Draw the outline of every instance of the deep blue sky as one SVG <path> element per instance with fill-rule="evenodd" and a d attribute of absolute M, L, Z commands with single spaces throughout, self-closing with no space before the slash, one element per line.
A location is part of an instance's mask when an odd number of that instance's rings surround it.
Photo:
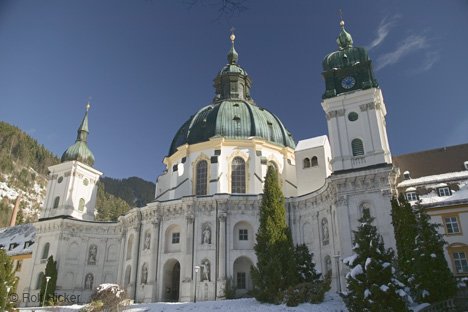
<path fill-rule="evenodd" d="M 391 150 L 395 155 L 468 142 L 468 59 L 468 1 L 390 1 L 270 0 L 245 2 L 247 9 L 239 15 L 218 17 L 217 4 L 221 0 L 200 0 L 201 4 L 190 8 L 186 0 L 0 0 L 0 119 L 20 127 L 59 156 L 74 142 L 77 128 L 83 116 L 87 99 L 91 96 L 89 145 L 96 158 L 95 167 L 108 176 L 120 178 L 138 176 L 153 181 L 163 170 L 162 160 L 167 154 L 172 138 L 183 122 L 214 97 L 212 80 L 226 62 L 231 25 L 236 28 L 236 48 L 239 53 L 239 62 L 249 73 L 253 81 L 252 96 L 258 104 L 274 112 L 292 133 L 296 141 L 327 133 L 325 117 L 320 104 L 324 86 L 321 74 L 321 63 L 324 55 L 337 49 L 335 40 L 339 32 L 338 10 L 342 8 L 347 29 L 352 35 L 356 46 L 368 47 L 387 106 L 387 126 Z"/>

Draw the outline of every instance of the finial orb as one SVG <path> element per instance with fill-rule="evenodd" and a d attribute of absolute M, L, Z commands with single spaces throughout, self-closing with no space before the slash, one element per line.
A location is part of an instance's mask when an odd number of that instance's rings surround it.
<path fill-rule="evenodd" d="M 343 20 L 340 21 L 340 25 L 342 28 L 345 24 Z"/>
<path fill-rule="evenodd" d="M 230 38 L 231 42 L 235 42 L 234 41 L 236 37 L 233 33 L 230 35 Z"/>
<path fill-rule="evenodd" d="M 89 102 L 86 104 L 86 111 L 90 111 L 89 110 L 91 106 Z"/>

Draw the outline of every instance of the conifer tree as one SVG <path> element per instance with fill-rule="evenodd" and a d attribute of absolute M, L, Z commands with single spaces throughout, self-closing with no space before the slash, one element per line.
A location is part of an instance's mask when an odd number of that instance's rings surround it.
<path fill-rule="evenodd" d="M 414 258 L 415 240 L 418 231 L 417 226 L 416 217 L 411 205 L 405 198 L 403 194 L 401 194 L 398 199 L 393 198 L 391 202 L 392 206 L 392 221 L 393 225 L 397 251 L 397 263 L 399 271 L 406 279 L 410 279 L 413 274 L 414 263 L 413 262 Z"/>
<path fill-rule="evenodd" d="M 11 258 L 6 253 L 4 249 L 0 249 L 0 311 L 10 311 L 14 307 L 14 303 L 9 301 L 10 295 L 16 292 L 17 281 L 13 267 L 13 262 Z"/>
<path fill-rule="evenodd" d="M 41 282 L 40 295 L 41 304 L 43 301 L 44 295 L 46 299 L 45 301 L 45 305 L 48 305 L 49 301 L 50 300 L 54 298 L 54 294 L 56 289 L 57 275 L 57 261 L 54 261 L 53 256 L 50 256 L 47 261 L 46 268 L 45 267 L 44 277 Z M 50 277 L 50 279 L 48 283 L 47 282 L 46 277 Z M 47 287 L 47 291 L 46 293 L 46 289 Z"/>
<path fill-rule="evenodd" d="M 278 183 L 278 175 L 276 170 L 273 166 L 269 166 L 265 179 L 264 190 L 260 211 L 260 225 L 256 237 L 256 244 L 254 248 L 257 256 L 257 266 L 252 268 L 252 277 L 255 288 L 254 294 L 258 301 L 278 304 L 282 302 L 284 292 L 289 286 L 297 284 L 297 276 L 293 245 L 291 235 L 286 222 L 286 214 L 284 206 L 284 197 Z"/>
<path fill-rule="evenodd" d="M 295 257 L 297 267 L 296 271 L 298 274 L 298 283 L 311 282 L 319 279 L 321 275 L 316 272 L 315 268 L 315 264 L 312 259 L 312 255 L 309 251 L 307 245 L 303 244 L 295 246 Z"/>
<path fill-rule="evenodd" d="M 413 292 L 416 298 L 420 302 L 429 302 L 431 303 L 448 299 L 454 296 L 456 292 L 456 282 L 449 268 L 444 255 L 443 247 L 445 243 L 442 236 L 437 230 L 438 224 L 430 223 L 430 218 L 421 205 L 417 205 L 415 209 L 418 231 L 415 241 L 414 258 L 412 267 L 414 272 L 414 279 L 410 279 Z"/>
<path fill-rule="evenodd" d="M 357 231 L 354 231 L 353 249 L 356 254 L 344 259 L 344 263 L 352 269 L 346 276 L 348 292 L 343 295 L 347 307 L 351 312 L 374 311 L 408 311 L 406 305 L 402 297 L 407 295 L 402 288 L 403 285 L 398 281 L 394 275 L 394 270 L 392 263 L 394 255 L 391 249 L 385 249 L 383 240 L 381 235 L 377 232 L 377 228 L 371 224 L 373 220 L 368 211 L 364 211 L 363 217 L 358 220 L 360 224 Z"/>

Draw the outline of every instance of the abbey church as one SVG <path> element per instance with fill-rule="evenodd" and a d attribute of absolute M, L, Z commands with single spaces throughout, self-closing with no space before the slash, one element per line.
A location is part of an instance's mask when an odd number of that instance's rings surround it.
<path fill-rule="evenodd" d="M 57 293 L 79 296 L 81 303 L 88 301 L 96 286 L 103 283 L 115 283 L 121 285 L 135 302 L 193 301 L 195 292 L 197 300 L 215 300 L 224 298 L 227 283 L 233 283 L 239 296 L 253 288 L 249 268 L 257 262 L 254 250 L 255 235 L 259 225 L 259 209 L 267 167 L 272 166 L 279 172 L 280 185 L 286 198 L 287 218 L 295 244 L 305 243 L 313 253 L 317 269 L 322 272 L 332 271 L 332 289 L 344 291 L 346 270 L 340 260 L 352 254 L 352 234 L 363 211 L 369 211 L 385 242 L 386 248 L 395 246 L 391 216 L 391 198 L 396 193 L 399 181 L 399 169 L 393 164 L 386 131 L 386 108 L 381 89 L 373 72 L 371 60 L 364 48 L 353 46 L 353 41 L 342 20 L 337 42 L 339 48 L 323 58 L 324 91 L 321 102 L 328 127 L 328 134 L 297 142 L 279 118 L 251 97 L 250 89 L 254 87 L 245 69 L 240 64 L 233 34 L 227 62 L 214 79 L 215 95 L 211 103 L 198 109 L 175 133 L 164 161 L 166 169 L 157 179 L 154 201 L 141 208 L 133 209 L 116 222 L 95 222 L 97 182 L 102 173 L 93 167 L 94 157 L 88 145 L 88 108 L 79 127 L 76 142 L 65 151 L 59 164 L 51 166 L 46 198 L 40 221 L 34 224 L 35 236 L 31 260 L 22 264 L 27 273 L 20 280 L 17 292 L 38 293 L 47 258 L 52 254 L 57 261 Z"/>

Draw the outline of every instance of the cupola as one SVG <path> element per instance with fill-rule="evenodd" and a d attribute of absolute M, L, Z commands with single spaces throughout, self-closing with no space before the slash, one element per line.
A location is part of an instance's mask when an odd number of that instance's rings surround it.
<path fill-rule="evenodd" d="M 89 133 L 88 126 L 88 113 L 90 106 L 89 102 L 86 106 L 86 111 L 83 119 L 78 129 L 77 134 L 77 138 L 74 144 L 69 147 L 63 154 L 61 158 L 61 162 L 72 161 L 79 161 L 88 165 L 91 166 L 93 165 L 95 160 L 93 154 L 89 148 L 87 144 L 87 138 Z"/>
<path fill-rule="evenodd" d="M 360 89 L 368 89 L 374 87 L 378 87 L 378 83 L 374 77 L 370 59 L 366 50 L 361 47 L 354 47 L 351 34 L 346 31 L 344 21 L 340 21 L 340 26 L 341 30 L 337 38 L 338 50 L 327 55 L 322 62 L 323 70 L 322 74 L 325 80 L 326 90 L 322 97 L 327 98 L 333 97 L 343 93 Z"/>

